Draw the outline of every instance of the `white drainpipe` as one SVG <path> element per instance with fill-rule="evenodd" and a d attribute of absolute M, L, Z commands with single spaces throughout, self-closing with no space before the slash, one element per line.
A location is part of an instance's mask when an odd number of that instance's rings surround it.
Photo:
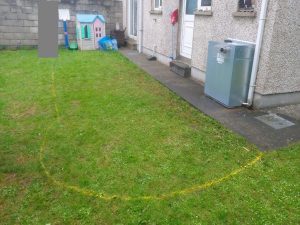
<path fill-rule="evenodd" d="M 139 30 L 138 45 L 138 52 L 141 53 L 142 53 L 143 49 L 143 26 L 144 28 L 143 23 L 143 14 L 144 4 L 144 0 L 141 0 L 140 2 L 140 6 L 139 21 Z"/>
<path fill-rule="evenodd" d="M 265 24 L 269 0 L 262 0 L 261 7 L 260 17 L 259 22 L 258 32 L 257 36 L 256 43 L 254 58 L 253 63 L 251 76 L 250 80 L 250 84 L 248 94 L 247 103 L 243 104 L 249 106 L 251 106 L 253 104 L 253 100 L 257 75 L 260 57 L 262 43 L 263 39 Z"/>

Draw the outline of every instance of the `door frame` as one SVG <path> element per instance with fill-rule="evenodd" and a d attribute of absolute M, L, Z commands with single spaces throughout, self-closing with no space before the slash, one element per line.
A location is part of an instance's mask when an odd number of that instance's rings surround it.
<path fill-rule="evenodd" d="M 128 5 L 127 14 L 128 16 L 127 20 L 128 18 L 127 24 L 128 22 L 128 36 L 132 39 L 137 40 L 137 34 L 136 36 L 131 34 L 132 23 L 131 19 L 132 19 L 131 11 L 132 7 L 131 9 L 131 3 L 135 0 L 127 0 L 127 4 L 128 2 L 127 7 Z M 136 15 L 137 17 L 133 19 L 137 20 L 136 21 L 137 31 L 138 29 L 138 18 L 137 18 L 138 16 L 138 6 L 137 8 L 137 15 Z M 138 0 L 137 0 L 137 4 L 138 4 Z M 134 13 L 133 16 L 134 17 Z"/>
<path fill-rule="evenodd" d="M 188 59 L 191 59 L 192 57 L 192 52 L 190 57 L 182 51 L 183 47 L 184 28 L 184 21 L 186 14 L 185 16 L 186 8 L 186 1 L 188 0 L 182 0 L 181 3 L 182 3 L 181 12 L 180 30 L 180 38 L 179 51 L 179 55 L 184 57 Z M 189 17 L 193 17 L 193 23 L 195 23 L 195 15 L 188 15 Z M 194 37 L 194 24 L 193 26 L 193 35 Z M 198 4 L 197 2 L 197 6 L 198 8 Z M 193 45 L 191 48 L 193 49 Z M 193 37 L 191 38 L 193 39 Z"/>

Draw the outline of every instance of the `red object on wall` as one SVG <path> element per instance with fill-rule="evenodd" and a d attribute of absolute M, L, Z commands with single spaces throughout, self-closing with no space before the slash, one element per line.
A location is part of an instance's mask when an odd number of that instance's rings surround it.
<path fill-rule="evenodd" d="M 178 21 L 179 12 L 177 8 L 176 10 L 172 12 L 171 17 L 171 21 L 172 25 L 175 25 Z"/>

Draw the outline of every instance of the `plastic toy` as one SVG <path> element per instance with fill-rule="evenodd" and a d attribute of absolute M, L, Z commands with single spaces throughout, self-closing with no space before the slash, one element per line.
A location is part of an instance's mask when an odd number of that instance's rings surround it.
<path fill-rule="evenodd" d="M 101 38 L 105 36 L 105 20 L 103 16 L 101 15 L 81 14 L 77 14 L 76 19 L 76 32 L 78 47 L 81 50 L 94 50 L 99 48 L 98 42 Z"/>

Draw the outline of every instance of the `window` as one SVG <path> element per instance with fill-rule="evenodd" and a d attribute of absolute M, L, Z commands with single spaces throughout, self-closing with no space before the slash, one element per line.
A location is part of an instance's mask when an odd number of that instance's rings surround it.
<path fill-rule="evenodd" d="M 88 38 L 89 36 L 88 27 L 86 24 L 84 27 L 84 38 Z"/>
<path fill-rule="evenodd" d="M 81 38 L 84 39 L 90 39 L 91 37 L 91 29 L 90 25 L 81 25 Z"/>
<path fill-rule="evenodd" d="M 197 9 L 197 2 L 199 1 L 195 0 L 186 0 L 186 15 L 194 15 L 194 14 Z"/>
<path fill-rule="evenodd" d="M 211 4 L 212 0 L 199 0 L 198 2 L 199 4 L 198 8 L 200 9 L 198 10 L 207 11 L 211 11 Z"/>
<path fill-rule="evenodd" d="M 238 4 L 239 10 L 240 11 L 253 11 L 254 9 L 254 0 L 239 0 L 239 6 Z"/>
<path fill-rule="evenodd" d="M 162 0 L 154 0 L 154 9 L 157 10 L 161 10 L 162 6 Z"/>

